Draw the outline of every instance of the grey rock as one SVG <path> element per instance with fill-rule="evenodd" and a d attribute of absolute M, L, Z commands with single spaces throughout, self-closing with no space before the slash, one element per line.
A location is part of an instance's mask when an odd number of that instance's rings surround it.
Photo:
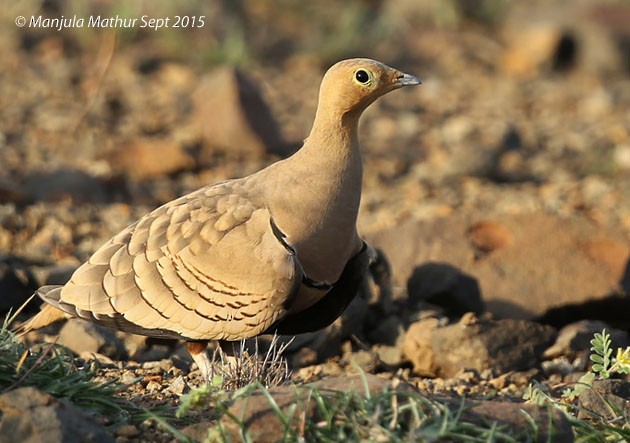
<path fill-rule="evenodd" d="M 472 316 L 465 316 L 460 322 L 432 331 L 431 341 L 432 349 L 438 371 L 443 377 L 452 377 L 463 369 L 474 369 L 480 372 L 490 368 L 499 372 L 518 371 L 529 369 L 538 365 L 543 352 L 555 339 L 557 333 L 554 328 L 529 321 L 507 319 L 501 320 L 477 319 Z"/>
<path fill-rule="evenodd" d="M 31 269 L 36 280 L 38 287 L 46 285 L 61 285 L 67 283 L 74 272 L 80 263 L 78 261 L 66 264 L 56 264 L 48 266 L 33 266 Z M 72 260 L 66 260 L 69 262 Z"/>
<path fill-rule="evenodd" d="M 544 357 L 549 358 L 557 357 L 561 355 L 570 356 L 574 355 L 579 352 L 589 351 L 591 346 L 590 341 L 593 337 L 595 333 L 600 333 L 604 328 L 610 334 L 613 346 L 624 348 L 630 344 L 630 338 L 627 332 L 619 329 L 612 329 L 605 323 L 601 321 L 589 320 L 583 320 L 568 325 L 559 330 L 555 343 L 544 352 Z"/>
<path fill-rule="evenodd" d="M 507 432 L 517 441 L 530 441 L 545 442 L 552 441 L 556 443 L 570 443 L 574 441 L 572 427 L 566 415 L 556 408 L 540 407 L 535 405 L 510 402 L 506 401 L 487 401 L 483 402 L 469 402 L 470 407 L 466 408 L 460 419 L 487 426 L 488 423 L 497 422 L 502 428 L 503 432 Z M 536 423 L 537 431 L 536 438 L 532 440 L 531 420 Z"/>
<path fill-rule="evenodd" d="M 622 380 L 613 379 L 595 380 L 592 387 L 579 395 L 579 409 L 578 418 L 582 419 L 586 419 L 595 417 L 607 420 L 612 420 L 620 416 L 630 417 L 630 382 Z"/>
<path fill-rule="evenodd" d="M 40 391 L 33 387 L 24 387 L 0 395 L 0 443 L 37 443 L 41 442 L 54 443 L 104 443 L 115 442 L 114 438 L 107 433 L 104 427 L 72 405 L 66 402 L 60 401 L 49 395 Z"/>

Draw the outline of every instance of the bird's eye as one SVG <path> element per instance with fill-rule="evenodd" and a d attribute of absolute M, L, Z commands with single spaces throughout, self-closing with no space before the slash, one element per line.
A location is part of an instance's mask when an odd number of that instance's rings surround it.
<path fill-rule="evenodd" d="M 368 82 L 370 77 L 368 73 L 364 70 L 358 70 L 357 72 L 356 70 L 355 77 L 356 79 L 359 83 L 364 84 Z"/>

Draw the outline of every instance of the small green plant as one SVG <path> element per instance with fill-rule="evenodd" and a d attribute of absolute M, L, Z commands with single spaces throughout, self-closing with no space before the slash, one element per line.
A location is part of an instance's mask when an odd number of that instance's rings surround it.
<path fill-rule="evenodd" d="M 117 395 L 122 386 L 113 382 L 101 383 L 93 380 L 95 375 L 91 370 L 77 366 L 71 353 L 64 348 L 53 343 L 40 346 L 29 347 L 22 343 L 9 328 L 9 324 L 15 319 L 16 315 L 6 317 L 0 328 L 0 394 L 26 386 L 33 386 L 55 397 L 67 399 L 84 409 L 125 420 L 131 417 L 142 415 L 142 411 Z"/>
<path fill-rule="evenodd" d="M 612 342 L 609 334 L 604 328 L 601 333 L 595 333 L 593 338 L 590 342 L 592 346 L 589 350 L 593 351 L 589 357 L 593 364 L 590 371 L 586 373 L 579 379 L 574 387 L 566 390 L 563 394 L 563 398 L 569 401 L 575 400 L 582 393 L 591 388 L 594 381 L 598 379 L 607 379 L 613 374 L 630 374 L 630 346 L 624 349 L 618 348 L 615 358 L 612 356 L 613 350 L 611 346 Z"/>
<path fill-rule="evenodd" d="M 221 376 L 215 375 L 210 383 L 204 384 L 198 387 L 194 388 L 188 393 L 182 396 L 180 405 L 176 412 L 176 418 L 182 418 L 190 409 L 201 408 L 209 404 L 216 404 L 221 403 L 228 397 L 228 393 L 222 388 L 223 380 Z"/>
<path fill-rule="evenodd" d="M 600 333 L 595 333 L 594 337 L 591 341 L 591 350 L 595 352 L 589 356 L 594 363 L 591 370 L 596 373 L 603 379 L 609 378 L 611 374 L 617 373 L 622 374 L 626 374 L 630 373 L 630 345 L 624 349 L 618 347 L 616 357 L 611 358 L 613 350 L 610 346 L 611 342 L 610 336 L 605 329 Z"/>
<path fill-rule="evenodd" d="M 471 422 L 464 417 L 465 403 L 449 404 L 429 399 L 418 393 L 391 389 L 373 393 L 322 389 L 312 386 L 294 386 L 296 400 L 289 406 L 281 407 L 267 388 L 257 382 L 236 392 L 237 396 L 244 397 L 257 393 L 263 396 L 282 426 L 281 436 L 278 441 L 285 442 L 308 441 L 366 441 L 389 442 L 429 441 L 476 442 L 510 442 L 525 441 L 527 430 L 523 430 L 522 434 L 514 435 L 495 423 L 484 425 Z M 242 441 L 250 442 L 256 440 L 242 420 L 225 409 L 224 415 L 239 428 Z M 223 427 L 224 420 L 217 420 L 217 426 L 209 431 L 209 441 L 230 441 Z"/>
<path fill-rule="evenodd" d="M 590 342 L 592 352 L 589 357 L 593 364 L 590 371 L 586 372 L 572 387 L 564 390 L 561 399 L 553 398 L 545 386 L 538 384 L 530 384 L 523 397 L 526 400 L 541 406 L 550 405 L 561 409 L 567 414 L 578 441 L 629 441 L 630 435 L 628 428 L 630 424 L 630 417 L 619 416 L 614 422 L 603 420 L 583 420 L 574 416 L 581 408 L 575 404 L 581 395 L 592 389 L 595 381 L 609 378 L 612 374 L 630 374 L 630 347 L 618 348 L 614 357 L 610 335 L 605 329 L 600 333 L 595 333 L 593 338 Z"/>

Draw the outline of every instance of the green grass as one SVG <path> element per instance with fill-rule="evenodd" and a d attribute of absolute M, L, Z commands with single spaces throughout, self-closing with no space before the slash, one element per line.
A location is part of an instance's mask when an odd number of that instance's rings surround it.
<path fill-rule="evenodd" d="M 216 424 L 209 432 L 208 441 L 230 441 L 226 425 L 238 429 L 241 441 L 255 441 L 248 428 L 230 409 L 233 404 L 253 395 L 262 396 L 282 427 L 280 441 L 319 441 L 324 442 L 343 441 L 406 442 L 410 441 L 491 442 L 535 441 L 540 430 L 533 420 L 518 432 L 496 423 L 483 423 L 467 419 L 463 399 L 461 404 L 433 400 L 417 392 L 391 389 L 371 394 L 366 383 L 361 392 L 328 390 L 312 386 L 291 385 L 296 399 L 290 406 L 279 406 L 270 389 L 277 384 L 286 384 L 288 372 L 282 354 L 284 347 L 274 344 L 267 353 L 249 353 L 243 345 L 236 350 L 236 362 L 228 363 L 210 384 L 192 390 L 182 398 L 176 415 L 157 410 L 145 411 L 119 395 L 124 386 L 115 382 L 102 383 L 94 380 L 95 373 L 86 367 L 80 367 L 70 352 L 55 344 L 28 347 L 7 327 L 12 318 L 7 318 L 0 328 L 0 393 L 26 386 L 33 386 L 58 398 L 66 398 L 83 409 L 106 416 L 111 426 L 150 419 L 166 429 L 176 440 L 192 442 L 177 428 L 188 421 L 186 417 L 192 409 L 203 409 L 211 412 Z M 580 408 L 567 398 L 554 400 L 541 386 L 530 389 L 528 399 L 539 404 L 561 409 L 569 419 L 577 442 L 615 442 L 630 441 L 630 419 L 620 411 L 613 420 L 597 419 L 582 420 L 577 418 Z M 630 350 L 622 349 L 613 354 L 608 334 L 604 331 L 592 340 L 595 373 L 598 378 L 627 371 Z M 583 392 L 577 389 L 576 396 Z"/>
<path fill-rule="evenodd" d="M 140 421 L 146 418 L 145 412 L 117 394 L 126 386 L 113 382 L 104 382 L 94 381 L 95 373 L 84 367 L 79 367 L 70 351 L 54 343 L 29 347 L 22 343 L 8 327 L 15 316 L 8 316 L 0 328 L 0 394 L 26 386 L 33 386 L 55 397 L 67 399 L 84 410 L 106 416 L 113 422 Z"/>
<path fill-rule="evenodd" d="M 539 405 L 549 405 L 565 411 L 572 425 L 577 442 L 623 442 L 630 441 L 630 417 L 626 415 L 615 405 L 603 398 L 611 412 L 615 417 L 612 421 L 603 417 L 599 417 L 592 411 L 585 411 L 593 419 L 583 420 L 576 418 L 582 410 L 578 402 L 581 395 L 592 389 L 594 381 L 607 379 L 614 374 L 630 374 L 630 347 L 616 349 L 614 356 L 610 335 L 605 329 L 600 333 L 595 333 L 593 338 L 590 342 L 592 352 L 589 357 L 593 364 L 590 371 L 586 372 L 574 385 L 564 390 L 560 399 L 553 398 L 544 385 L 530 385 L 525 394 L 524 399 Z"/>
<path fill-rule="evenodd" d="M 232 393 L 210 385 L 191 392 L 182 404 L 178 415 L 184 415 L 192 408 L 212 407 L 217 413 L 217 425 L 210 430 L 207 441 L 231 441 L 231 435 L 226 428 L 228 424 L 236 426 L 240 433 L 240 439 L 245 442 L 256 442 L 256 436 L 251 434 L 242 420 L 229 410 L 232 404 L 255 394 L 262 395 L 281 425 L 281 442 L 311 441 L 326 442 L 348 441 L 401 442 L 419 441 L 426 442 L 514 442 L 529 441 L 537 433 L 534 425 L 529 429 L 523 429 L 520 434 L 494 423 L 482 425 L 463 419 L 464 401 L 458 407 L 430 399 L 416 392 L 409 392 L 393 389 L 371 394 L 366 385 L 365 392 L 328 390 L 312 386 L 293 386 L 296 401 L 288 407 L 282 408 L 276 402 L 270 390 L 257 381 Z"/>

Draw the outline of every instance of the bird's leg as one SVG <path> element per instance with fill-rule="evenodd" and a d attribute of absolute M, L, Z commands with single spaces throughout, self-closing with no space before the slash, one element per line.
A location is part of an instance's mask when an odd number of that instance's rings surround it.
<path fill-rule="evenodd" d="M 201 373 L 203 379 L 207 384 L 210 380 L 210 378 L 212 371 L 212 363 L 210 359 L 207 351 L 208 341 L 202 340 L 197 341 L 187 341 L 187 349 L 194 361 L 197 365 Z"/>

